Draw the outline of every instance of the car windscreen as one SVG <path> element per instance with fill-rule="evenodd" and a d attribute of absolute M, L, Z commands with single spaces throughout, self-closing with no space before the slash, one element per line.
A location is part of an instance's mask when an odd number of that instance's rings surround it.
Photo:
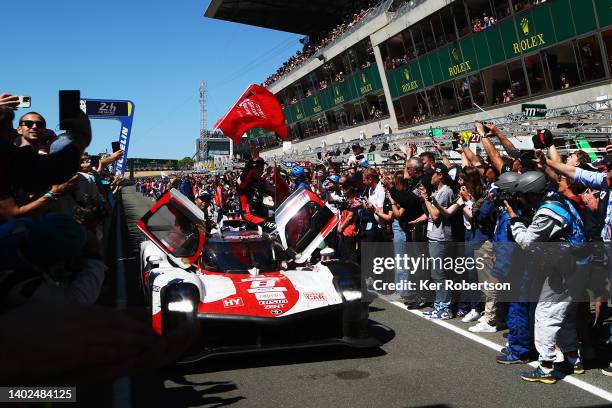
<path fill-rule="evenodd" d="M 201 267 L 206 270 L 214 272 L 237 273 L 248 273 L 248 269 L 257 268 L 261 272 L 271 272 L 280 270 L 280 262 L 278 256 L 274 256 L 272 241 L 261 241 L 251 242 L 237 241 L 235 242 L 206 242 L 202 256 L 202 263 Z"/>

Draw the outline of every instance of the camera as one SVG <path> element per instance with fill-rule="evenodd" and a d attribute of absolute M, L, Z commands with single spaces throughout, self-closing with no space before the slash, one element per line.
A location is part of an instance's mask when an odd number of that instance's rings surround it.
<path fill-rule="evenodd" d="M 341 211 L 347 210 L 351 207 L 349 203 L 346 199 L 345 197 L 341 196 L 340 198 L 336 200 L 336 204 L 337 208 Z"/>
<path fill-rule="evenodd" d="M 504 202 L 507 201 L 510 205 L 511 207 L 516 208 L 518 203 L 517 196 L 515 192 L 501 191 L 496 195 L 494 199 L 494 205 L 497 207 L 504 207 Z"/>

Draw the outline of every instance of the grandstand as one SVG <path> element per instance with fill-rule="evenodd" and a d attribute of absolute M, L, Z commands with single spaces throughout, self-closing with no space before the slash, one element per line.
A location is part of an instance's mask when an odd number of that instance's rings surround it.
<path fill-rule="evenodd" d="M 304 53 L 267 80 L 266 84 L 282 104 L 292 140 L 291 151 L 284 153 L 274 135 L 258 129 L 249 133 L 251 140 L 263 148 L 265 157 L 302 157 L 342 146 L 357 138 L 365 144 L 386 142 L 398 148 L 401 141 L 425 137 L 421 143 L 427 143 L 429 129 L 440 129 L 445 136 L 470 126 L 475 120 L 495 121 L 512 135 L 520 138 L 545 125 L 562 138 L 564 147 L 571 150 L 584 140 L 596 142 L 612 136 L 610 127 L 612 88 L 612 10 L 608 0 L 387 0 L 370 7 L 360 1 L 324 1 L 261 2 L 213 0 L 204 16 L 309 35 Z M 530 117 L 527 104 L 544 105 L 539 117 Z M 346 16 L 358 15 L 365 7 L 368 12 L 347 23 Z M 320 34 L 325 30 L 332 31 L 333 35 Z"/>

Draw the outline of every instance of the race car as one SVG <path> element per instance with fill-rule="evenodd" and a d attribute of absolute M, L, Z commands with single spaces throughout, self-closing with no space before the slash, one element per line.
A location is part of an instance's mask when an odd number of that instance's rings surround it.
<path fill-rule="evenodd" d="M 271 235 L 263 232 L 261 228 L 251 229 L 245 221 L 227 220 L 209 233 L 205 233 L 205 221 L 203 212 L 175 188 L 164 194 L 136 224 L 149 239 L 141 243 L 141 266 L 140 283 L 145 298 L 151 307 L 153 329 L 161 334 L 169 333 L 181 325 L 197 323 L 201 329 L 201 343 L 181 361 L 189 362 L 217 354 L 330 345 L 343 345 L 357 347 L 377 347 L 381 343 L 368 336 L 369 305 L 371 301 L 364 290 L 359 266 L 339 259 L 315 260 L 313 254 L 338 223 L 338 218 L 314 193 L 304 189 L 294 192 L 275 212 L 276 233 Z"/>

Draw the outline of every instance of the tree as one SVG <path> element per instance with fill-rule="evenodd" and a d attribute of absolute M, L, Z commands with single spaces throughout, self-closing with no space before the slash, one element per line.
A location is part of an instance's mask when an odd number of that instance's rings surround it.
<path fill-rule="evenodd" d="M 189 157 L 184 157 L 178 161 L 179 167 L 182 169 L 192 168 L 195 163 L 195 161 Z"/>

